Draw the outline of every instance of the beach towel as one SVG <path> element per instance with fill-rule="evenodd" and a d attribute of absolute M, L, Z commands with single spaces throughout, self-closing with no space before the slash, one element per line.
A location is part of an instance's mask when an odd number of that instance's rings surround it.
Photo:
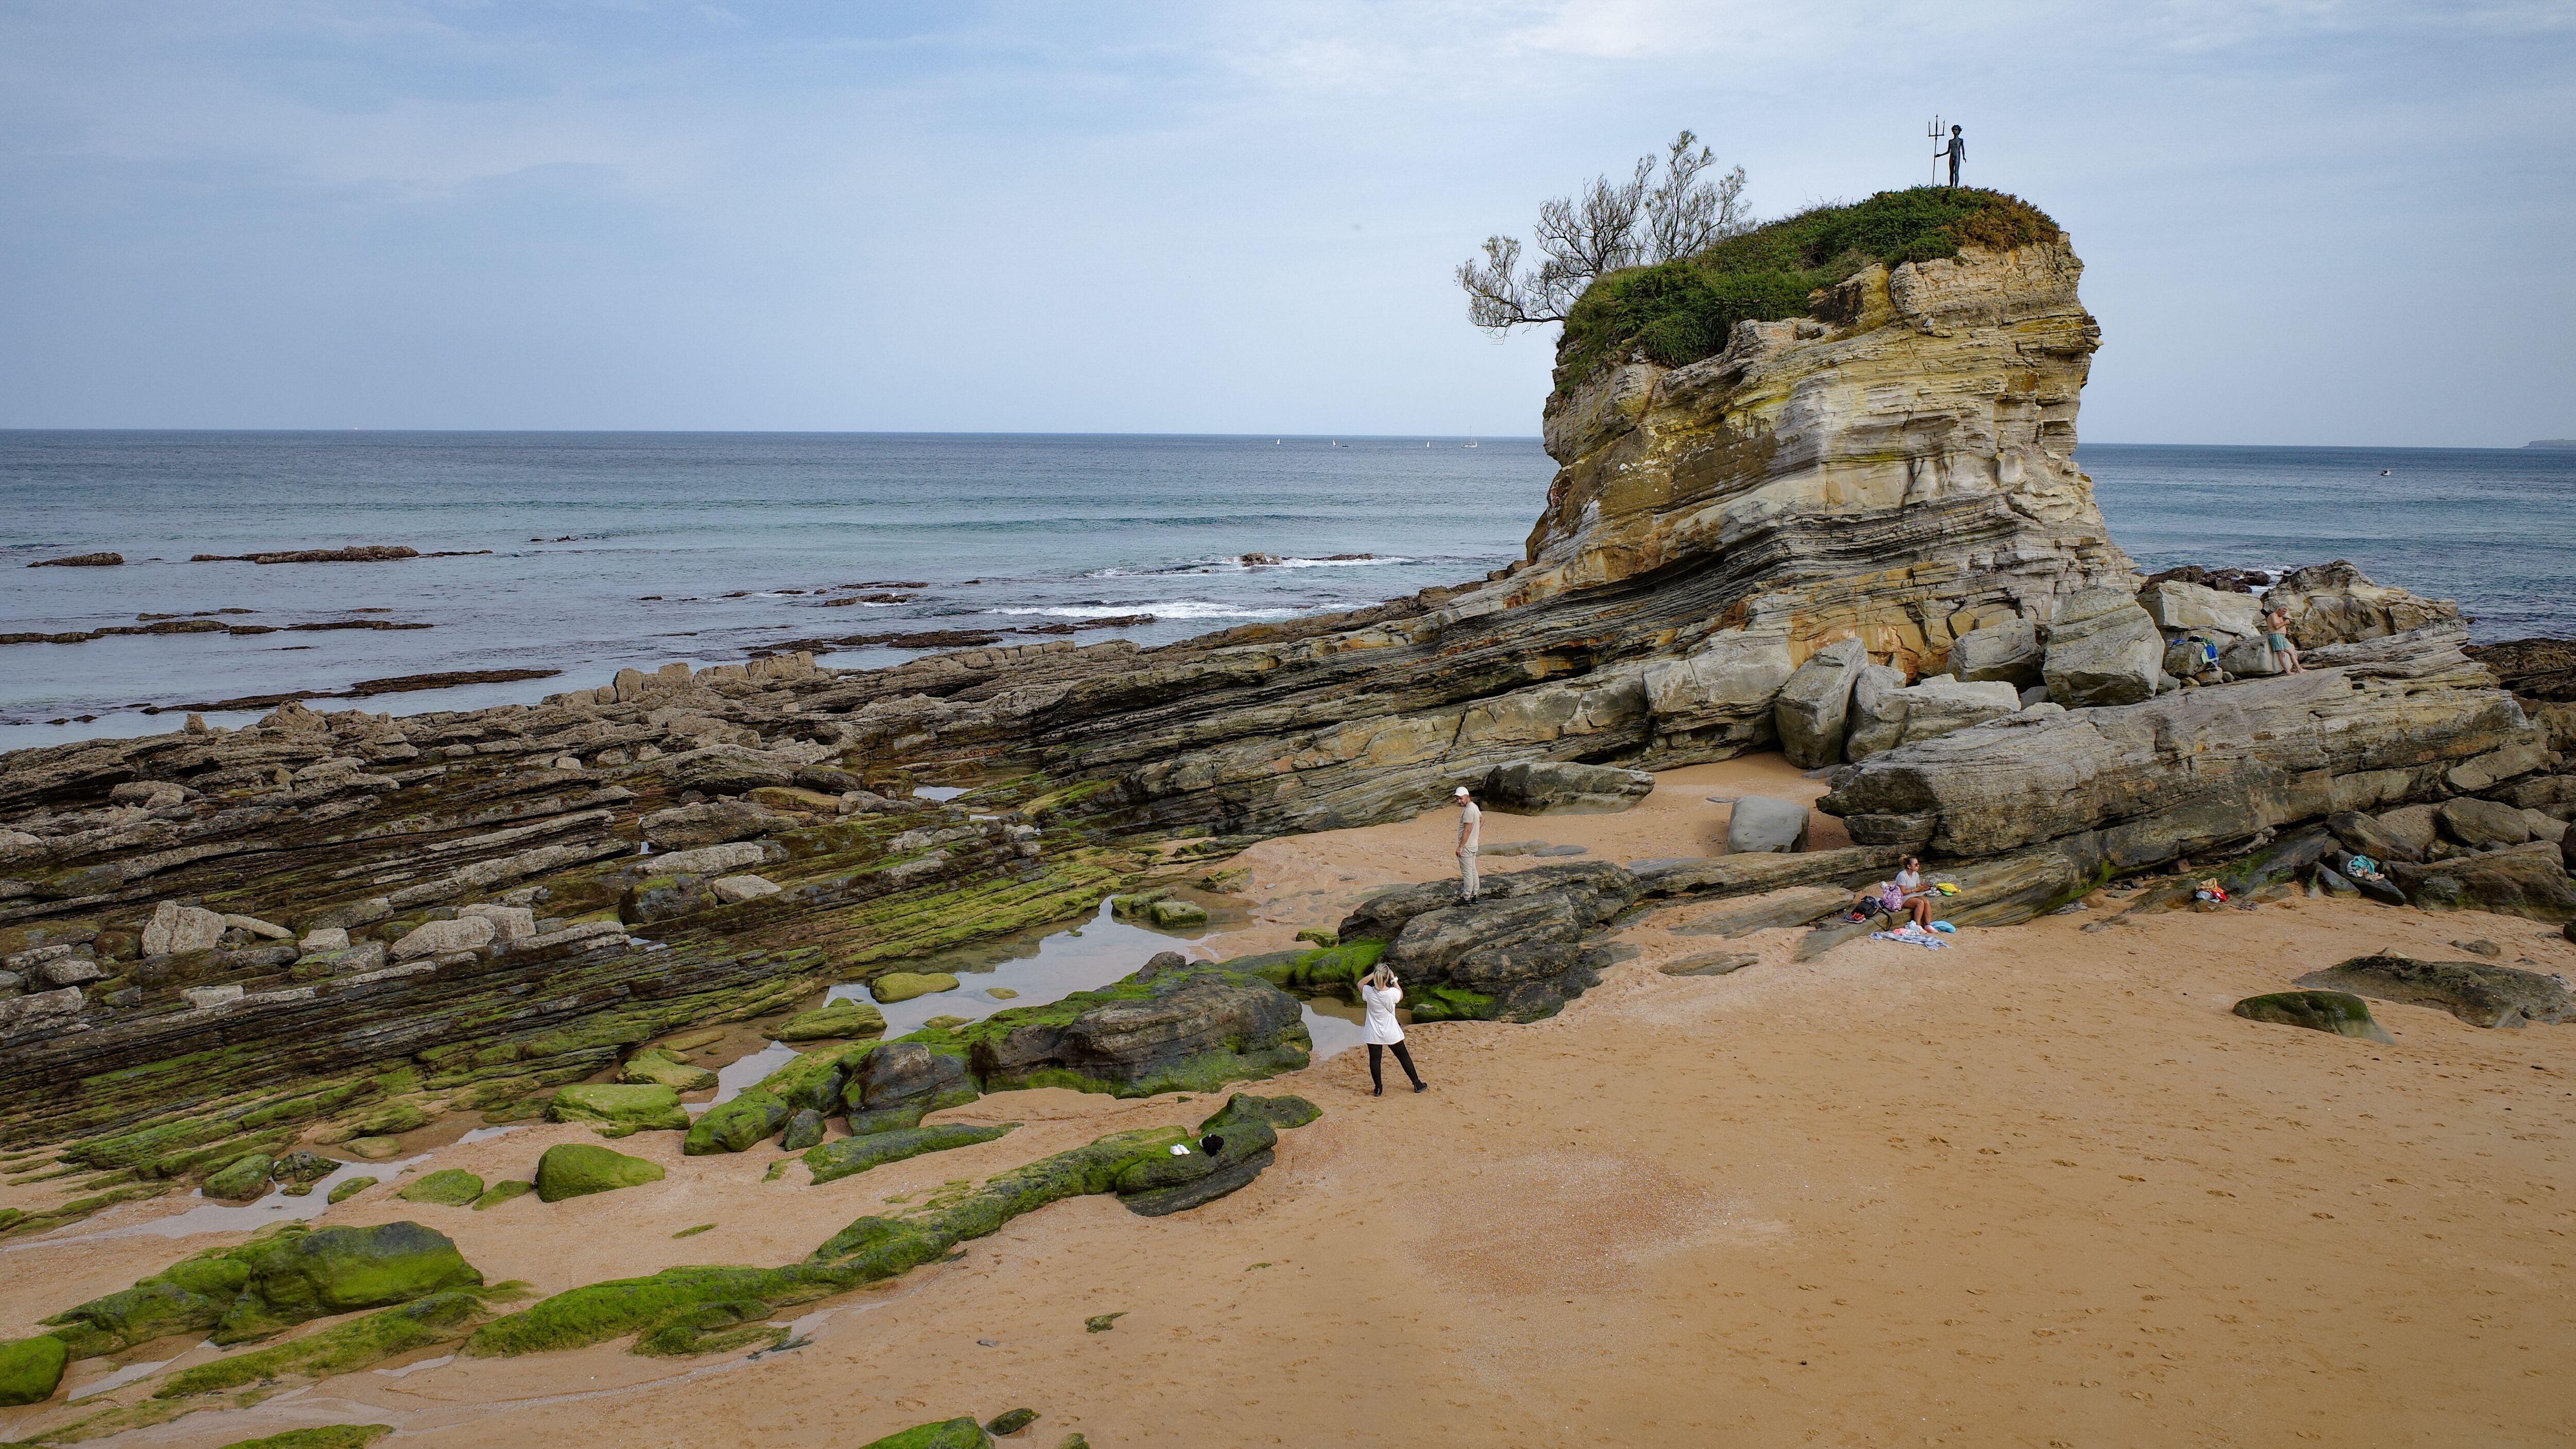
<path fill-rule="evenodd" d="M 1945 949 L 1948 943 L 1910 923 L 1894 931 L 1872 932 L 1871 939 L 1923 946 L 1932 949 Z"/>

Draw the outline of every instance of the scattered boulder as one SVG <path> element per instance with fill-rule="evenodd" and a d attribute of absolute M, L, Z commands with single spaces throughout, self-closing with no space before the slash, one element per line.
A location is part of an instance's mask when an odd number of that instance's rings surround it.
<path fill-rule="evenodd" d="M 709 1109 L 688 1125 L 682 1152 L 691 1156 L 741 1152 L 783 1131 L 794 1109 L 770 1091 L 756 1087 Z"/>
<path fill-rule="evenodd" d="M 2522 844 L 2531 840 L 2529 825 L 2519 809 L 2494 801 L 2472 798 L 2460 798 L 2445 802 L 2437 808 L 2441 832 L 2449 838 L 2472 849 Z"/>
<path fill-rule="evenodd" d="M 892 1004 L 926 995 L 956 990 L 961 984 L 953 974 L 934 972 L 890 972 L 871 979 L 868 987 L 878 1003 Z"/>
<path fill-rule="evenodd" d="M 2412 906 L 2431 909 L 2479 909 L 2545 921 L 2576 920 L 2576 884 L 2572 884 L 2559 847 L 2538 843 L 2472 855 L 2465 855 L 2419 864 L 2392 862 L 2387 872 Z"/>
<path fill-rule="evenodd" d="M 820 1111 L 810 1108 L 800 1108 L 792 1113 L 781 1133 L 779 1145 L 783 1152 L 801 1152 L 823 1141 L 826 1134 L 826 1120 Z"/>
<path fill-rule="evenodd" d="M 2131 596 L 2116 589 L 2088 589 L 2064 597 L 2050 626 L 2042 672 L 2052 701 L 2073 709 L 2093 706 L 2134 704 L 2155 695 L 2162 672 L 2163 641 L 2150 614 Z"/>
<path fill-rule="evenodd" d="M 994 1439 L 973 1417 L 960 1417 L 951 1420 L 922 1424 L 871 1442 L 860 1449 L 994 1449 Z"/>
<path fill-rule="evenodd" d="M 1653 777 L 1646 772 L 1614 767 L 1552 761 L 1527 761 L 1498 767 L 1486 775 L 1478 788 L 1484 806 L 1505 813 L 1522 815 L 1616 813 L 1627 810 L 1653 790 Z"/>
<path fill-rule="evenodd" d="M 662 1048 L 646 1048 L 633 1054 L 621 1065 L 619 1077 L 620 1084 L 659 1086 L 677 1093 L 685 1093 L 715 1087 L 718 1079 L 715 1071 L 688 1061 L 681 1053 Z"/>
<path fill-rule="evenodd" d="M 2407 853 L 2389 856 L 2373 856 L 2384 861 L 2391 859 L 2421 860 L 2439 837 L 2439 806 L 2435 804 L 2418 804 L 2384 812 L 2374 817 L 2376 823 L 2389 837 L 2410 847 Z"/>
<path fill-rule="evenodd" d="M 2029 620 L 2016 617 L 1976 628 L 1955 638 L 1946 660 L 1949 674 L 1962 682 L 2004 682 L 2020 690 L 2042 686 L 2044 651 L 2036 626 Z"/>
<path fill-rule="evenodd" d="M 969 1076 L 967 1063 L 959 1054 L 912 1042 L 891 1042 L 872 1048 L 854 1065 L 841 1092 L 844 1106 L 851 1115 L 852 1132 L 860 1130 L 860 1114 L 910 1113 L 914 1122 L 924 1113 L 971 1102 L 980 1094 L 974 1080 Z"/>
<path fill-rule="evenodd" d="M 542 1202 L 549 1203 L 663 1180 L 666 1172 L 658 1164 L 592 1144 L 571 1143 L 552 1146 L 542 1154 L 535 1174 L 536 1191 Z"/>
<path fill-rule="evenodd" d="M 2373 817 L 2353 811 L 2342 811 L 2328 817 L 2327 828 L 2350 851 L 2382 863 L 2393 861 L 2419 862 L 2422 858 L 2422 850 L 2383 825 Z"/>
<path fill-rule="evenodd" d="M 225 929 L 225 918 L 218 913 L 165 900 L 159 903 L 141 931 L 141 949 L 146 956 L 178 954 L 215 949 Z"/>
<path fill-rule="evenodd" d="M 547 1109 L 548 1121 L 592 1124 L 601 1136 L 616 1138 L 647 1130 L 692 1130 L 691 1118 L 678 1099 L 678 1092 L 666 1084 L 573 1084 L 557 1090 Z"/>
<path fill-rule="evenodd" d="M 640 822 L 643 837 L 658 851 L 683 852 L 775 834 L 795 827 L 795 820 L 746 800 L 722 799 L 661 810 L 645 815 Z"/>
<path fill-rule="evenodd" d="M 331 1189 L 326 1199 L 327 1204 L 335 1205 L 376 1185 L 380 1179 L 367 1175 L 361 1175 L 345 1179 Z"/>
<path fill-rule="evenodd" d="M 1840 763 L 1852 691 L 1860 672 L 1869 663 L 1865 646 L 1857 639 L 1847 639 L 1818 650 L 1797 667 L 1774 701 L 1774 721 L 1784 756 L 1799 768 L 1816 768 Z"/>
<path fill-rule="evenodd" d="M 2221 635 L 2242 639 L 2261 634 L 2262 605 L 2249 593 L 2217 589 L 2179 580 L 2152 582 L 2135 598 L 2158 629 Z"/>
<path fill-rule="evenodd" d="M 1727 835 L 1728 854 L 1767 853 L 1797 853 L 1807 849 L 1812 815 L 1805 804 L 1747 795 L 1732 802 Z"/>
<path fill-rule="evenodd" d="M 44 1402 L 54 1394 L 69 1360 L 68 1348 L 60 1337 L 41 1335 L 0 1344 L 0 1406 L 17 1406 Z"/>
<path fill-rule="evenodd" d="M 651 858 L 651 868 L 658 876 L 689 875 L 713 876 L 759 864 L 766 858 L 766 851 L 758 843 L 738 842 L 677 851 Z"/>
<path fill-rule="evenodd" d="M 242 1202 L 254 1200 L 264 1195 L 268 1189 L 274 1159 L 266 1154 L 252 1153 L 236 1159 L 207 1177 L 202 1188 L 206 1196 L 226 1201 Z"/>
<path fill-rule="evenodd" d="M 732 904 L 780 893 L 782 888 L 764 877 L 746 874 L 714 878 L 708 886 L 719 902 Z"/>
<path fill-rule="evenodd" d="M 1010 1087 L 1065 1086 L 1130 1098 L 1170 1091 L 1212 1091 L 1225 1082 L 1265 1077 L 1307 1065 L 1311 1044 L 1297 1000 L 1257 974 L 1182 961 L 1173 953 L 1161 953 L 1142 970 L 1103 990 L 1076 993 L 1049 1005 L 1005 1009 L 956 1033 L 967 1041 L 972 1071 L 989 1091 Z M 892 1047 L 880 1047 L 867 1064 L 871 1070 Z"/>
<path fill-rule="evenodd" d="M 2002 682 L 1965 683 L 1942 674 L 1908 687 L 1855 691 L 1845 755 L 1856 762 L 1902 745 L 1937 737 L 2015 712 L 2020 708 L 2019 694 L 2011 684 Z"/>
<path fill-rule="evenodd" d="M 2372 1018 L 2367 1005 L 2359 996 L 2336 990 L 2307 990 L 2255 996 L 2241 1000 L 2232 1008 L 2235 1015 L 2249 1020 L 2287 1025 L 2382 1043 L 2393 1043 L 2393 1039 Z"/>
<path fill-rule="evenodd" d="M 1578 862 L 1498 875 L 1487 881 L 1477 903 L 1459 904 L 1453 882 L 1432 882 L 1391 890 L 1362 903 L 1338 928 L 1346 952 L 1368 941 L 1387 941 L 1381 960 L 1397 972 L 1415 1020 L 1472 1019 L 1534 1020 L 1552 1014 L 1600 979 L 1586 948 L 1587 937 L 1640 897 L 1646 888 L 1634 873 L 1606 863 Z"/>
<path fill-rule="evenodd" d="M 391 1159 L 400 1153 L 401 1145 L 396 1138 L 385 1136 L 365 1136 L 348 1140 L 342 1148 L 352 1156 L 366 1161 L 382 1161 Z"/>
<path fill-rule="evenodd" d="M 2288 633 L 2301 650 L 2406 633 L 2420 628 L 2457 622 L 2461 616 L 2455 602 L 2422 599 L 2402 589 L 2378 586 L 2346 560 L 2295 569 L 2262 596 L 2263 609 L 2281 608 L 2289 615 Z"/>
<path fill-rule="evenodd" d="M 2299 985 L 2404 1004 L 2444 1009 L 2465 1023 L 2482 1028 L 2518 1027 L 2529 1021 L 2557 1025 L 2576 1017 L 2576 1001 L 2563 978 L 2485 962 L 2461 961 L 2421 961 L 2384 953 L 2354 958 L 2298 978 Z"/>
<path fill-rule="evenodd" d="M 951 1123 L 892 1130 L 844 1138 L 806 1148 L 803 1159 L 813 1185 L 819 1185 L 864 1172 L 876 1166 L 929 1153 L 993 1141 L 1015 1129 L 1019 1124 Z"/>
<path fill-rule="evenodd" d="M 396 1192 L 394 1196 L 403 1201 L 453 1206 L 464 1206 L 472 1203 L 484 1193 L 486 1184 L 477 1174 L 461 1169 L 451 1168 L 431 1172 Z"/>
<path fill-rule="evenodd" d="M 492 924 L 494 939 L 503 943 L 512 944 L 531 939 L 536 935 L 533 909 L 487 902 L 459 907 L 456 914 L 459 919 L 480 918 Z"/>
<path fill-rule="evenodd" d="M 293 935 L 287 928 L 257 918 L 235 914 L 226 914 L 220 917 L 226 928 L 242 930 L 252 935 L 273 940 L 287 940 Z"/>
<path fill-rule="evenodd" d="M 287 1153 L 272 1164 L 271 1175 L 276 1181 L 284 1185 L 288 1196 L 302 1196 L 308 1194 L 313 1183 L 327 1176 L 342 1165 L 338 1160 L 308 1149 L 297 1149 Z"/>
<path fill-rule="evenodd" d="M 269 1239 L 261 1251 L 246 1256 L 247 1281 L 216 1327 L 212 1338 L 220 1345 L 247 1341 L 317 1317 L 401 1303 L 449 1289 L 480 1286 L 483 1276 L 468 1264 L 449 1237 L 416 1223 L 403 1221 L 367 1227 L 327 1228 Z"/>
<path fill-rule="evenodd" d="M 882 1036 L 886 1028 L 884 1016 L 874 1005 L 848 998 L 840 998 L 827 1003 L 824 1007 L 795 1014 L 763 1033 L 771 1039 L 788 1042 Z"/>
<path fill-rule="evenodd" d="M 428 921 L 413 929 L 392 944 L 389 955 L 397 962 L 477 949 L 490 944 L 498 934 L 492 920 L 477 916 L 460 916 L 451 920 Z"/>

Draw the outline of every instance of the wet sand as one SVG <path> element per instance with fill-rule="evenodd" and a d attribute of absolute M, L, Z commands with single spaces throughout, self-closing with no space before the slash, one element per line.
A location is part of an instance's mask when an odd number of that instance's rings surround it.
<path fill-rule="evenodd" d="M 354 1373 L 241 1410 L 197 1415 L 119 1442 L 213 1446 L 306 1423 L 390 1422 L 432 1444 L 854 1444 L 925 1419 L 1030 1406 L 1044 1416 L 1014 1443 L 1099 1445 L 2560 1444 L 2576 1433 L 2576 1240 L 2576 1028 L 2481 1031 L 2424 1008 L 2377 1005 L 2393 1047 L 2237 1020 L 2232 1002 L 2370 949 L 2457 958 L 2452 939 L 2492 939 L 2508 963 L 2576 974 L 2576 948 L 2539 922 L 2303 899 L 2211 915 L 2163 913 L 2088 932 L 2125 902 L 2095 910 L 1961 935 L 1947 951 L 1863 941 L 1796 965 L 1788 930 L 1728 942 L 1671 932 L 1713 906 L 1661 911 L 1623 934 L 1641 953 L 1550 1022 L 1417 1026 L 1413 1048 L 1434 1090 L 1371 1098 L 1358 1052 L 1253 1089 L 1308 1095 L 1325 1117 L 1282 1138 L 1277 1165 L 1246 1190 L 1184 1215 L 1148 1221 L 1101 1197 L 1047 1207 L 906 1280 L 806 1308 L 811 1346 L 758 1359 L 648 1360 L 609 1346 L 573 1353 Z M 775 1150 L 689 1160 L 669 1133 L 614 1144 L 666 1164 L 666 1182 L 546 1207 L 529 1196 L 484 1213 L 394 1201 L 382 1186 L 329 1211 L 332 1224 L 415 1218 L 452 1234 L 486 1274 L 550 1290 L 684 1262 L 792 1262 L 854 1215 L 1130 1126 L 1196 1120 L 1216 1099 L 1130 1101 L 1050 1091 L 1000 1094 L 944 1117 L 1026 1123 L 1008 1138 L 810 1188 L 800 1167 L 764 1184 Z M 1225 955 L 1280 945 L 1374 886 L 1445 873 L 1455 824 L 1446 810 L 1408 823 L 1263 843 L 1247 852 L 1253 924 L 1210 942 Z M 1614 817 L 1485 818 L 1485 839 L 1585 844 L 1595 860 L 1706 853 L 1726 814 L 1707 795 L 1820 793 L 1773 756 L 1672 772 L 1637 810 Z M 118 1237 L 0 1252 L 0 1332 L 130 1280 L 215 1239 Z M 592 1139 L 582 1128 L 541 1126 L 439 1151 L 429 1166 L 524 1177 L 546 1144 Z M 1727 977 L 1662 977 L 1657 963 L 1731 944 L 1760 955 Z M 7 1434 L 77 1416 L 56 1404 L 0 1413 Z M 86 1232 L 171 1210 L 145 1203 L 103 1214 Z"/>

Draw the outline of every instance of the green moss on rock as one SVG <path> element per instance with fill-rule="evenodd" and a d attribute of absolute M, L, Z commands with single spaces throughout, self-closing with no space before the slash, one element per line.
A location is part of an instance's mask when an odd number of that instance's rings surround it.
<path fill-rule="evenodd" d="M 236 1159 L 210 1175 L 202 1186 L 207 1196 L 227 1201 L 242 1202 L 257 1199 L 267 1191 L 274 1160 L 264 1153 L 254 1153 Z"/>
<path fill-rule="evenodd" d="M 194 1366 L 171 1376 L 154 1394 L 165 1399 L 214 1392 L 291 1375 L 317 1378 L 354 1371 L 406 1352 L 460 1340 L 490 1312 L 482 1292 L 451 1289 L 279 1344 Z"/>
<path fill-rule="evenodd" d="M 764 1033 L 773 1039 L 786 1042 L 873 1037 L 882 1035 L 886 1028 L 884 1016 L 874 1005 L 843 997 L 815 1010 L 797 1013 Z"/>
<path fill-rule="evenodd" d="M 62 1339 L 48 1334 L 0 1344 L 0 1406 L 16 1406 L 43 1402 L 54 1394 L 69 1360 L 69 1349 Z"/>
<path fill-rule="evenodd" d="M 301 1234 L 279 1236 L 247 1261 L 249 1279 L 212 1334 L 217 1343 L 243 1342 L 316 1317 L 407 1302 L 442 1290 L 482 1285 L 482 1278 L 447 1236 L 413 1222 L 404 1221 L 365 1227 L 325 1228 Z"/>
<path fill-rule="evenodd" d="M 869 984 L 872 994 L 879 1003 L 891 1004 L 923 996 L 957 989 L 960 983 L 955 976 L 947 973 L 892 972 L 874 978 Z"/>
<path fill-rule="evenodd" d="M 326 1199 L 327 1203 L 335 1205 L 377 1184 L 379 1180 L 372 1176 L 363 1175 L 343 1180 L 331 1190 Z"/>
<path fill-rule="evenodd" d="M 533 1182 L 521 1180 L 505 1180 L 493 1184 L 473 1202 L 472 1207 L 475 1211 L 487 1210 L 536 1191 L 536 1186 Z"/>
<path fill-rule="evenodd" d="M 2232 1013 L 2248 1020 L 2288 1025 L 2382 1043 L 2393 1043 L 2393 1039 L 2376 1023 L 2362 997 L 2339 991 L 2309 990 L 2254 996 L 2237 1002 Z"/>
<path fill-rule="evenodd" d="M 549 1121 L 589 1123 L 603 1136 L 615 1138 L 646 1130 L 688 1130 L 692 1124 L 673 1087 L 658 1085 L 614 1084 L 576 1084 L 558 1089 L 547 1111 Z"/>
<path fill-rule="evenodd" d="M 497 1357 L 574 1348 L 654 1331 L 708 1305 L 757 1301 L 774 1309 L 834 1294 L 863 1281 L 856 1269 L 837 1265 L 803 1264 L 775 1269 L 735 1266 L 691 1266 L 670 1268 L 648 1277 L 613 1280 L 568 1290 L 477 1329 L 462 1351 L 471 1357 Z"/>
<path fill-rule="evenodd" d="M 787 1152 L 801 1152 L 822 1142 L 826 1134 L 826 1120 L 821 1112 L 808 1108 L 800 1108 L 793 1112 L 781 1134 L 780 1149 Z"/>
<path fill-rule="evenodd" d="M 684 1153 L 691 1156 L 741 1152 L 782 1131 L 794 1109 L 773 1093 L 757 1087 L 708 1110 L 690 1125 L 683 1146 Z"/>
<path fill-rule="evenodd" d="M 629 1058 L 620 1068 L 620 1082 L 624 1084 L 659 1086 L 683 1093 L 711 1088 L 717 1084 L 717 1073 L 688 1061 L 679 1053 L 661 1048 L 645 1048 Z"/>
<path fill-rule="evenodd" d="M 222 1449 L 364 1449 L 394 1431 L 391 1425 L 333 1425 L 302 1428 L 270 1436 L 233 1442 Z"/>
<path fill-rule="evenodd" d="M 471 1204 L 484 1193 L 486 1184 L 482 1178 L 466 1170 L 451 1168 L 429 1173 L 398 1191 L 395 1196 L 404 1201 L 456 1206 Z"/>
<path fill-rule="evenodd" d="M 919 1425 L 873 1441 L 861 1449 L 993 1449 L 994 1439 L 972 1416 Z"/>
<path fill-rule="evenodd" d="M 596 1145 L 575 1143 L 552 1146 L 541 1156 L 536 1175 L 536 1190 L 541 1200 L 548 1203 L 664 1180 L 665 1170 L 658 1164 Z"/>
<path fill-rule="evenodd" d="M 809 1148 L 803 1156 L 813 1184 L 818 1185 L 863 1172 L 880 1165 L 920 1155 L 995 1140 L 1015 1129 L 1020 1123 L 985 1125 L 956 1123 L 887 1131 L 841 1139 Z"/>

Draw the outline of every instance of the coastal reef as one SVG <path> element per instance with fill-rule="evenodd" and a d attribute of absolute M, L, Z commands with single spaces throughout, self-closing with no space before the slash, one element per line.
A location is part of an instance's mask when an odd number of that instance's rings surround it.
<path fill-rule="evenodd" d="M 0 1210 L 0 1232 L 38 1230 L 186 1184 L 256 1197 L 298 1150 L 384 1161 L 442 1117 L 584 1121 L 607 1135 L 678 1129 L 699 1156 L 778 1138 L 814 1148 L 836 1114 L 861 1138 L 986 1091 L 1049 1084 L 1138 1096 L 1261 1077 L 1307 1060 L 1292 990 L 1339 989 L 1377 960 L 1404 979 L 1417 1020 L 1542 1018 L 1598 979 L 1598 935 L 1621 913 L 1687 895 L 1845 886 L 1915 850 L 1967 887 L 1960 925 L 2026 920 L 2123 874 L 2210 860 L 2430 906 L 2576 916 L 2563 854 L 2576 791 L 2563 650 L 2472 651 L 2457 611 L 2330 562 L 2250 584 L 2214 573 L 2142 579 L 2108 534 L 2075 456 L 2079 398 L 2101 332 L 2080 301 L 2073 243 L 2027 205 L 1982 193 L 1941 200 L 1937 238 L 1879 224 L 1922 209 L 1903 192 L 1724 244 L 1760 264 L 1762 306 L 1668 307 L 1622 273 L 1561 349 L 1544 442 L 1560 466 L 1521 561 L 1484 578 L 1345 613 L 1250 625 L 1157 648 L 1063 640 L 957 648 L 879 670 L 833 671 L 794 651 L 734 664 L 633 671 L 529 705 L 406 716 L 281 704 L 254 723 L 14 752 L 0 768 L 0 1166 L 62 1178 L 57 1207 Z M 797 1012 L 833 983 L 868 983 L 881 1005 L 953 987 L 924 957 L 1121 901 L 1121 915 L 1167 931 L 1204 925 L 1208 907 L 1174 894 L 1174 870 L 1273 835 L 1402 819 L 1474 785 L 1534 814 L 1626 809 L 1654 770 L 1777 747 L 1830 779 L 1854 852 L 1804 853 L 1804 829 L 1744 832 L 1737 855 L 1702 861 L 1561 865 L 1498 876 L 1472 907 L 1425 886 L 1365 902 L 1323 951 L 1232 966 L 1158 962 L 1108 989 L 887 1040 L 875 1006 Z M 845 1041 L 690 1121 L 679 1096 L 711 1085 L 671 1036 L 757 1018 L 787 1041 Z M 2289 674 L 2258 626 L 2262 605 L 2287 609 L 2306 670 Z M 1737 297 L 1722 257 L 1672 296 Z"/>

